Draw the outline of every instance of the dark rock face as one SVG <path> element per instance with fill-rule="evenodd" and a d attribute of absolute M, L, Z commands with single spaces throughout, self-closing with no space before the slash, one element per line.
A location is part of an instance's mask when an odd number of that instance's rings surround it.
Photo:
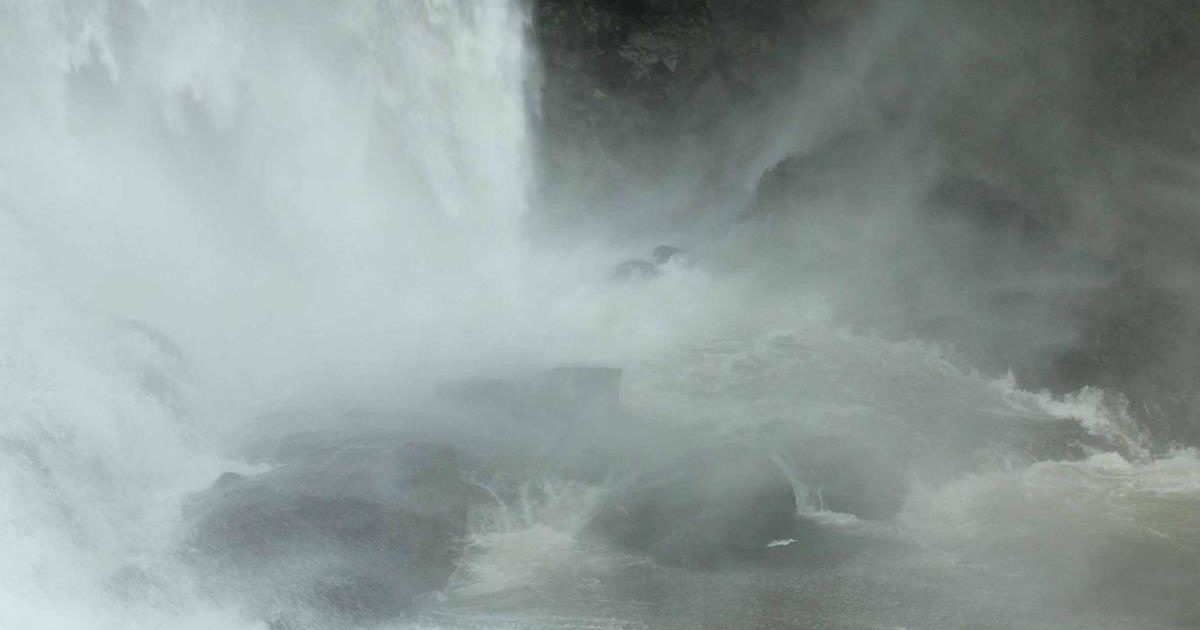
<path fill-rule="evenodd" d="M 647 136 L 664 139 L 703 127 L 725 113 L 730 103 L 750 99 L 767 86 L 777 87 L 781 77 L 789 73 L 805 38 L 789 36 L 813 21 L 809 7 L 815 2 L 778 0 L 539 0 L 534 7 L 535 32 L 542 52 L 545 78 L 542 107 L 548 132 L 560 139 L 608 152 Z"/>
<path fill-rule="evenodd" d="M 586 528 L 588 534 L 629 550 L 647 553 L 664 564 L 698 567 L 710 567 L 729 560 L 759 557 L 771 541 L 792 536 L 796 526 L 796 503 L 792 487 L 782 469 L 759 449 L 741 445 L 722 445 L 690 451 L 663 467 L 638 476 L 602 506 Z"/>
<path fill-rule="evenodd" d="M 254 612 L 286 624 L 303 618 L 306 624 L 365 622 L 392 617 L 403 612 L 417 595 L 442 588 L 454 569 L 472 498 L 472 487 L 461 479 L 453 449 L 428 442 L 383 444 L 348 447 L 246 479 L 225 474 L 211 490 L 195 499 L 191 510 L 192 526 L 186 552 L 221 595 L 238 599 Z"/>

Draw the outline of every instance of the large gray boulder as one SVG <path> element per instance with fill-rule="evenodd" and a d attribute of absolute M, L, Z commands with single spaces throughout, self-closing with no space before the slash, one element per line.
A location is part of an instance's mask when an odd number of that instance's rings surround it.
<path fill-rule="evenodd" d="M 442 588 L 455 568 L 475 488 L 461 479 L 454 450 L 436 443 L 380 443 L 351 445 L 256 476 L 224 475 L 209 491 L 195 498 L 189 510 L 191 527 L 185 553 L 219 597 L 231 598 L 280 627 L 312 627 L 376 621 L 402 614 L 416 596 Z"/>
<path fill-rule="evenodd" d="M 796 504 L 792 486 L 784 471 L 762 449 L 742 444 L 724 444 L 693 449 L 666 461 L 662 466 L 634 477 L 601 505 L 585 529 L 585 535 L 627 550 L 647 554 L 662 564 L 703 568 L 760 556 L 772 541 L 792 537 L 796 530 Z"/>

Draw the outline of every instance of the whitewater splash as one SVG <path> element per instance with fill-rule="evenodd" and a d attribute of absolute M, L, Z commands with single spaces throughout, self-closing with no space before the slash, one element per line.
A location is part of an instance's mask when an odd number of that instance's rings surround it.
<path fill-rule="evenodd" d="M 882 440 L 894 451 L 852 450 L 861 459 L 838 462 L 843 475 L 880 464 L 867 458 L 910 448 L 897 437 L 903 433 L 936 433 L 947 422 L 968 427 L 973 437 L 953 446 L 964 452 L 949 456 L 946 442 L 929 445 L 935 452 L 917 452 L 903 471 L 914 483 L 894 518 L 879 520 L 827 509 L 819 484 L 805 484 L 802 468 L 791 474 L 798 517 L 816 528 L 802 537 L 765 540 L 763 552 L 787 558 L 787 570 L 688 573 L 587 543 L 579 530 L 614 484 L 549 483 L 499 497 L 476 525 L 460 580 L 421 620 L 396 627 L 681 628 L 752 627 L 760 614 L 819 627 L 959 627 L 981 617 L 993 628 L 1058 628 L 1082 621 L 1095 628 L 1183 628 L 1195 611 L 1180 597 L 1198 580 L 1192 564 L 1200 555 L 1192 527 L 1200 510 L 1200 457 L 1192 449 L 1146 458 L 1138 451 L 1082 449 L 1076 458 L 1032 462 L 1026 441 L 1012 439 L 1008 427 L 1031 427 L 1052 442 L 1066 423 L 1081 429 L 1066 440 L 1094 438 L 1120 450 L 1139 439 L 1121 432 L 1127 421 L 1108 397 L 1086 391 L 1064 397 L 1021 391 L 1008 378 L 991 379 L 954 366 L 935 348 L 922 344 L 888 342 L 820 328 L 800 332 L 724 337 L 655 356 L 630 368 L 623 392 L 624 402 L 668 437 L 650 450 L 665 460 L 674 449 L 767 433 L 781 449 L 791 432 L 841 440 Z M 815 531 L 826 544 L 848 544 L 847 556 L 831 569 L 810 556 Z M 796 463 L 779 457 L 775 463 L 784 468 Z M 1138 584 L 1156 579 L 1149 592 Z M 665 602 L 648 593 L 669 593 Z"/>
<path fill-rule="evenodd" d="M 730 320 L 752 330 L 826 320 L 820 298 L 784 296 L 768 308 L 750 308 L 736 279 L 717 283 L 701 269 L 673 269 L 651 283 L 588 286 L 580 278 L 605 276 L 604 254 L 563 260 L 530 250 L 524 230 L 536 179 L 527 14 L 509 3 L 437 0 L 348 3 L 5 0 L 0 9 L 0 300 L 0 628 L 263 628 L 265 624 L 214 602 L 175 557 L 184 499 L 226 472 L 263 472 L 219 455 L 213 439 L 261 410 L 342 400 L 395 402 L 446 377 L 580 358 L 621 361 L 637 355 L 622 395 L 630 411 L 680 445 L 762 434 L 848 440 L 847 465 L 858 467 L 888 444 L 908 443 L 912 460 L 895 475 L 918 489 L 880 526 L 830 508 L 832 485 L 802 480 L 801 462 L 778 458 L 792 479 L 798 515 L 820 526 L 924 545 L 931 552 L 825 574 L 808 592 L 771 577 L 769 586 L 683 573 L 580 544 L 578 534 L 611 486 L 539 479 L 514 496 L 497 496 L 466 539 L 467 555 L 442 598 L 451 604 L 432 624 L 471 627 L 713 627 L 753 618 L 727 595 L 765 592 L 806 612 L 849 599 L 828 615 L 871 627 L 919 622 L 926 611 L 887 609 L 897 587 L 887 576 L 916 568 L 947 597 L 980 598 L 1043 545 L 1061 544 L 1064 529 L 1082 540 L 1062 555 L 1130 540 L 1155 553 L 1193 558 L 1197 457 L 1188 450 L 1154 460 L 1117 400 L 1093 389 L 1060 399 L 964 371 L 926 345 L 888 342 L 812 326 L 800 334 L 716 336 Z M 943 457 L 944 450 L 1019 422 L 1045 423 L 1075 421 L 1122 452 L 1086 453 L 1080 461 L 1035 463 L 1018 451 L 982 448 Z M 495 618 L 479 611 L 514 593 L 551 611 L 538 616 L 512 609 Z M 951 568 L 986 566 L 995 580 L 963 594 Z M 1089 576 L 1039 565 L 1039 584 L 1088 584 Z M 763 545 L 785 551 L 805 541 L 788 538 Z"/>
<path fill-rule="evenodd" d="M 0 542 L 6 561 L 0 576 L 0 627 L 233 627 L 242 623 L 189 595 L 186 576 L 169 560 L 183 495 L 208 485 L 223 470 L 244 470 L 209 453 L 212 430 L 307 391 L 349 396 L 378 389 L 404 390 L 394 375 L 419 364 L 430 381 L 440 368 L 503 353 L 495 327 L 519 322 L 523 217 L 532 180 L 526 15 L 510 4 L 445 1 L 295 4 L 291 2 L 141 2 L 72 0 L 59 2 L 3 2 L 0 9 L 0 238 Z"/>
<path fill-rule="evenodd" d="M 537 111 L 526 11 L 515 3 L 441 0 L 327 3 L 74 1 L 14 2 L 0 6 L 0 255 L 0 482 L 4 498 L 0 544 L 5 550 L 0 627 L 148 627 L 236 625 L 226 611 L 211 609 L 167 551 L 177 542 L 181 502 L 224 472 L 255 470 L 217 455 L 214 441 L 255 414 L 280 407 L 389 406 L 423 393 L 447 378 L 595 354 L 610 357 L 668 336 L 664 323 L 705 293 L 704 276 L 680 270 L 674 292 L 603 285 L 612 260 L 607 253 L 565 261 L 531 252 L 524 231 L 535 180 L 531 118 Z M 657 314 L 646 322 L 631 316 L 639 311 Z"/>

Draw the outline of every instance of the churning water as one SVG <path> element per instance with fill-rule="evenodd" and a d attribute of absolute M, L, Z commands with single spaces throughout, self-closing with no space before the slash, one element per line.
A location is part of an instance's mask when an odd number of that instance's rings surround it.
<path fill-rule="evenodd" d="M 0 9 L 0 69 L 6 86 L 0 99 L 0 255 L 1 381 L 0 480 L 3 490 L 1 628 L 243 626 L 189 597 L 186 577 L 162 567 L 173 587 L 122 599 L 110 577 L 131 560 L 156 566 L 166 561 L 183 494 L 207 485 L 223 468 L 205 445 L 211 429 L 307 390 L 366 392 L 385 384 L 393 392 L 472 357 L 500 357 L 522 332 L 520 225 L 531 177 L 523 14 L 503 3 L 410 2 L 324 3 L 5 2 Z"/>
<path fill-rule="evenodd" d="M 870 522 L 829 508 L 827 487 L 792 474 L 798 512 L 866 551 L 834 565 L 711 572 L 661 567 L 643 558 L 582 542 L 577 535 L 615 482 L 569 480 L 535 471 L 474 517 L 465 554 L 448 587 L 396 627 L 547 628 L 1180 628 L 1200 626 L 1200 458 L 1187 449 L 1152 459 L 1117 398 L 1092 389 L 1058 400 L 956 366 L 932 348 L 837 332 L 825 323 L 820 299 L 804 297 L 767 313 L 750 305 L 742 282 L 682 266 L 649 283 L 609 284 L 602 247 L 548 255 L 528 238 L 525 219 L 536 210 L 536 76 L 526 11 L 512 3 L 477 0 L 260 1 L 0 0 L 0 465 L 0 628 L 266 628 L 267 621 L 209 593 L 176 554 L 185 500 L 226 471 L 261 472 L 217 446 L 249 419 L 277 408 L 404 407 L 444 380 L 575 362 L 624 364 L 623 404 L 646 426 L 644 448 L 767 433 L 779 439 L 834 438 L 865 445 L 850 454 L 850 468 L 904 478 L 913 488 L 895 517 Z M 999 446 L 992 436 L 1011 422 L 1052 424 L 1074 422 L 1113 447 L 1062 462 Z M 776 463 L 791 474 L 798 463 L 781 456 Z"/>

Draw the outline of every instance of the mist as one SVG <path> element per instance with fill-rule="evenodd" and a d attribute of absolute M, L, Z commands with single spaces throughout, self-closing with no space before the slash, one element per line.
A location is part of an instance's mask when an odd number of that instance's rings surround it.
<path fill-rule="evenodd" d="M 688 0 L 476 2 L 437 0 L 348 3 L 8 0 L 0 10 L 0 396 L 0 544 L 11 566 L 0 572 L 0 626 L 238 628 L 718 628 L 1188 628 L 1198 622 L 1195 524 L 1200 520 L 1200 275 L 1195 67 L 1200 40 L 1200 12 L 1184 1 L 1055 3 Z"/>
<path fill-rule="evenodd" d="M 555 162 L 548 188 L 576 201 L 546 209 L 547 223 L 637 250 L 665 240 L 705 252 L 704 260 L 752 279 L 764 308 L 814 296 L 829 305 L 837 322 L 894 338 L 934 341 L 989 374 L 1013 371 L 1024 386 L 1063 393 L 1091 384 L 1122 391 L 1139 407 L 1155 407 L 1172 397 L 1172 407 L 1143 413 L 1162 443 L 1195 443 L 1195 257 L 1196 215 L 1189 206 L 1196 131 L 1185 111 L 1197 98 L 1185 79 L 1196 43 L 1194 12 L 1184 3 L 1067 3 L 1053 7 L 1015 7 L 1005 3 L 813 3 L 790 9 L 783 3 L 716 3 L 702 11 L 689 3 L 609 28 L 630 30 L 629 42 L 657 41 L 650 54 L 630 43 L 605 49 L 603 27 L 571 26 L 557 11 L 543 10 L 551 41 L 549 95 L 577 90 L 580 73 L 609 93 L 567 101 L 589 119 L 573 126 L 562 111 L 547 113 L 553 152 L 586 156 L 583 175 Z M 616 55 L 634 65 L 628 76 L 577 66 Z M 683 30 L 694 19 L 708 19 L 715 35 Z M 734 60 L 740 35 L 755 49 Z M 669 74 L 656 56 L 683 64 Z M 726 33 L 741 28 L 760 29 L 749 36 Z M 575 52 L 589 45 L 599 47 L 600 55 Z"/>

